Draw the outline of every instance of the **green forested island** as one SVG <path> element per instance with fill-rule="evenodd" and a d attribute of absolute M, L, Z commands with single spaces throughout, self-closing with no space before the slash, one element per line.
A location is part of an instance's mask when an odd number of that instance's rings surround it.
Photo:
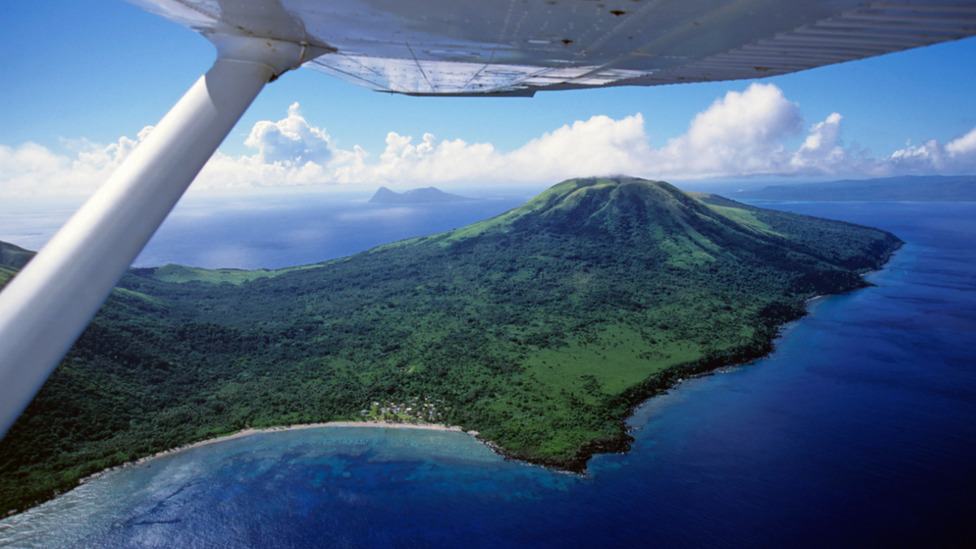
<path fill-rule="evenodd" d="M 22 509 L 75 485 L 85 475 L 156 452 L 251 427 L 379 418 L 451 424 L 475 431 L 506 455 L 579 472 L 593 452 L 626 450 L 628 441 L 623 421 L 635 404 L 683 377 L 767 354 L 779 326 L 804 314 L 804 301 L 815 295 L 842 292 L 866 286 L 860 274 L 880 267 L 902 242 L 890 233 L 846 223 L 756 208 L 711 195 L 686 193 L 666 183 L 627 178 L 568 180 L 503 215 L 453 231 L 398 242 L 326 263 L 273 271 L 207 270 L 172 265 L 131 270 L 0 445 L 0 512 Z M 6 246 L 3 257 L 21 260 L 0 268 L 1 284 L 21 266 L 25 251 Z"/>

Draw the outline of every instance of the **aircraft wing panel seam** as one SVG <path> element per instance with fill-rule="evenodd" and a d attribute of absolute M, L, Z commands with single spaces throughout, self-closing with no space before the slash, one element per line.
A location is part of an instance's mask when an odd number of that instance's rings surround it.
<path fill-rule="evenodd" d="M 976 34 L 976 8 L 950 6 L 943 10 L 938 6 L 927 6 L 930 13 L 940 14 L 948 12 L 960 14 L 961 18 L 949 19 L 925 15 L 916 17 L 891 14 L 915 11 L 913 6 L 872 6 L 826 19 L 709 57 L 634 80 L 632 84 L 649 85 L 709 80 L 731 80 L 761 77 L 798 71 L 825 65 L 839 63 L 966 37 Z M 857 35 L 850 41 L 847 36 L 848 31 Z"/>
<path fill-rule="evenodd" d="M 472 75 L 468 81 L 459 90 L 464 91 L 469 90 L 475 81 L 492 63 L 500 44 L 502 44 L 517 0 L 511 0 L 503 25 L 498 38 L 492 48 L 488 59 L 482 67 Z"/>
<path fill-rule="evenodd" d="M 332 65 L 326 64 L 319 59 L 315 59 L 304 64 L 303 66 L 334 77 L 359 85 L 366 87 L 375 91 L 380 91 L 394 93 L 394 90 L 379 85 L 375 82 L 366 78 L 361 74 L 343 70 Z M 370 68 L 364 66 L 363 68 L 367 71 L 382 79 L 382 75 L 377 73 Z M 355 63 L 360 64 L 352 58 L 348 59 Z"/>
<path fill-rule="evenodd" d="M 413 58 L 414 65 L 415 65 L 427 84 L 430 88 L 432 92 L 436 93 L 437 90 L 434 84 L 433 84 L 421 65 L 409 43 L 403 43 L 408 50 Z"/>

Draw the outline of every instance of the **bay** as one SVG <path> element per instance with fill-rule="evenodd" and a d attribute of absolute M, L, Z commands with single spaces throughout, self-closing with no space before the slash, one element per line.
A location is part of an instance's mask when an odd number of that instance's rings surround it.
<path fill-rule="evenodd" d="M 584 478 L 504 460 L 463 433 L 364 428 L 334 428 L 261 434 L 196 448 L 105 475 L 47 504 L 0 522 L 0 546 L 25 547 L 755 547 L 969 547 L 976 543 L 976 314 L 976 204 L 848 203 L 762 205 L 890 229 L 908 243 L 884 269 L 867 277 L 876 287 L 812 301 L 808 317 L 786 327 L 773 355 L 756 363 L 685 381 L 665 395 L 648 400 L 629 420 L 636 441 L 628 454 L 595 456 Z"/>

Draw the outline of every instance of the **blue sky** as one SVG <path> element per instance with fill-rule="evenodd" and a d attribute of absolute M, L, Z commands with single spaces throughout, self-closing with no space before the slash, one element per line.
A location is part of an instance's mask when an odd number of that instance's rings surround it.
<path fill-rule="evenodd" d="M 921 173 L 976 173 L 976 39 L 970 39 L 763 80 L 658 87 L 539 93 L 533 99 L 463 98 L 413 98 L 377 93 L 307 70 L 293 71 L 265 88 L 193 187 L 199 189 L 299 186 L 314 188 L 408 188 L 432 183 L 447 188 L 494 185 L 546 185 L 570 176 L 621 173 L 679 181 L 705 178 L 792 181 Z M 4 82 L 0 89 L 3 114 L 0 126 L 0 195 L 90 194 L 135 143 L 144 127 L 154 125 L 214 60 L 213 46 L 197 34 L 120 0 L 52 1 L 41 3 L 18 2 L 6 8 L 0 28 Z M 293 148 L 306 154 L 288 156 Z"/>

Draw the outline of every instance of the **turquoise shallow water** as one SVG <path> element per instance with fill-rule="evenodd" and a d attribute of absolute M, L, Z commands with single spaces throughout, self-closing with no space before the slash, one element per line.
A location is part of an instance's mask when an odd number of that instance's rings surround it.
<path fill-rule="evenodd" d="M 358 428 L 336 428 L 262 434 L 202 447 L 108 474 L 50 503 L 0 523 L 0 546 L 25 547 L 770 547 L 971 547 L 976 540 L 976 329 L 976 204 L 788 204 L 773 206 L 888 228 L 908 242 L 885 270 L 868 276 L 878 286 L 812 302 L 810 316 L 786 328 L 774 354 L 755 364 L 688 381 L 641 406 L 630 420 L 636 440 L 630 453 L 594 457 L 588 476 L 578 477 L 504 460 L 472 438 L 461 433 Z"/>
<path fill-rule="evenodd" d="M 108 473 L 31 512 L 8 520 L 6 533 L 16 532 L 19 540 L 29 546 L 62 547 L 142 546 L 159 547 L 213 545 L 215 538 L 200 539 L 200 532 L 220 531 L 219 542 L 228 546 L 246 545 L 258 529 L 259 538 L 289 536 L 290 516 L 339 524 L 351 530 L 357 522 L 367 528 L 393 495 L 421 509 L 433 494 L 452 496 L 468 493 L 497 503 L 534 497 L 540 491 L 564 491 L 580 480 L 577 476 L 555 473 L 501 458 L 467 433 L 367 427 L 327 427 L 313 429 L 262 433 L 194 448 Z M 345 512 L 320 514 L 324 503 L 343 508 Z M 521 491 L 498 490 L 502 486 L 522 486 Z"/>

